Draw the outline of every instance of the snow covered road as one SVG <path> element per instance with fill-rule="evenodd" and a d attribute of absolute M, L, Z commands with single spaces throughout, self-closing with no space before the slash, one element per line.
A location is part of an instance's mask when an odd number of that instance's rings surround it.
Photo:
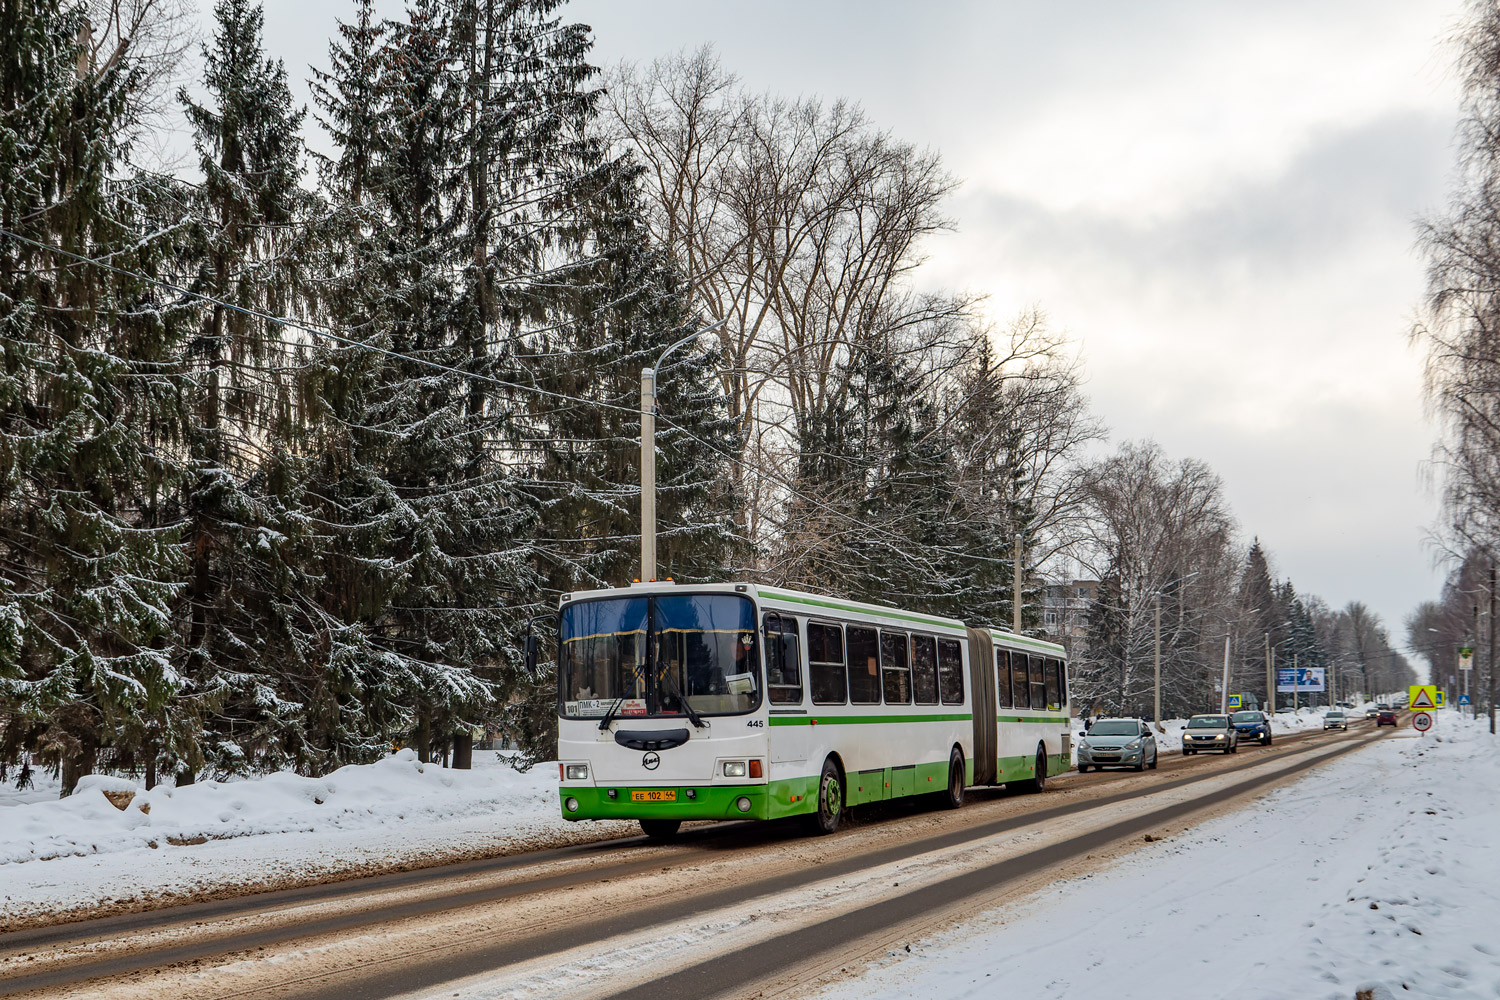
<path fill-rule="evenodd" d="M 1363 989 L 1375 1000 L 1398 996 L 1472 1000 L 1500 997 L 1500 869 L 1494 847 L 1500 818 L 1500 747 L 1484 723 L 1466 723 L 1445 711 L 1435 735 L 1384 740 L 1269 795 L 1260 804 L 1144 848 L 1108 870 L 1056 884 L 1020 906 L 1002 908 L 904 948 L 867 972 L 811 992 L 822 1000 L 937 1000 L 1004 995 L 1030 998 L 1131 998 L 1255 996 L 1261 1000 L 1352 1000 Z"/>

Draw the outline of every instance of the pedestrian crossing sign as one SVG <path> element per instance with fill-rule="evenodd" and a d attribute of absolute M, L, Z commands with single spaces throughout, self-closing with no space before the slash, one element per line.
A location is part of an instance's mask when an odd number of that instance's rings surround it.
<path fill-rule="evenodd" d="M 1444 691 L 1438 690 L 1436 693 L 1436 703 L 1438 708 L 1444 708 L 1445 706 L 1446 696 Z"/>
<path fill-rule="evenodd" d="M 1408 707 L 1414 711 L 1436 709 L 1439 705 L 1439 697 L 1438 690 L 1435 685 L 1411 685 L 1409 689 L 1409 696 Z"/>
<path fill-rule="evenodd" d="M 1227 704 L 1228 711 L 1239 711 L 1242 706 L 1242 696 L 1237 694 L 1228 695 Z"/>
<path fill-rule="evenodd" d="M 1471 704 L 1470 697 L 1466 694 L 1462 694 L 1459 699 L 1459 706 L 1467 706 Z"/>

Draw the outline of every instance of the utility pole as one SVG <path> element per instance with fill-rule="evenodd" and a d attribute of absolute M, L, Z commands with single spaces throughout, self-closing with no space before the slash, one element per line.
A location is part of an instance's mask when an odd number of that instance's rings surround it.
<path fill-rule="evenodd" d="M 1266 632 L 1264 636 L 1264 646 L 1266 673 L 1266 711 L 1271 714 L 1275 714 L 1275 694 L 1273 656 L 1272 649 L 1269 641 L 1270 633 Z"/>
<path fill-rule="evenodd" d="M 640 467 L 641 489 L 641 565 L 640 578 L 642 582 L 653 582 L 656 577 L 656 529 L 654 419 L 656 408 L 655 369 L 642 368 L 641 381 L 641 454 Z"/>
<path fill-rule="evenodd" d="M 1154 643 L 1154 724 L 1158 732 L 1165 732 L 1161 720 L 1161 619 L 1160 592 L 1154 595 L 1155 636 Z"/>
<path fill-rule="evenodd" d="M 1228 689 L 1230 681 L 1230 634 L 1226 631 L 1225 641 L 1223 673 L 1222 678 L 1220 713 L 1227 712 L 1227 705 Z"/>
<path fill-rule="evenodd" d="M 1488 627 L 1489 639 L 1487 698 L 1489 718 L 1489 728 L 1492 735 L 1496 733 L 1496 666 L 1495 662 L 1496 636 L 1496 568 L 1492 558 L 1489 577 L 1489 618 Z"/>
<path fill-rule="evenodd" d="M 1018 635 L 1022 633 L 1022 574 L 1023 560 L 1022 537 L 1021 533 L 1017 532 L 1014 537 L 1013 558 L 1013 632 Z"/>

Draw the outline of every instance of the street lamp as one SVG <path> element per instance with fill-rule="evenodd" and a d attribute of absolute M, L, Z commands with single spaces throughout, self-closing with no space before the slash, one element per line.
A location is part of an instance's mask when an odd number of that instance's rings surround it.
<path fill-rule="evenodd" d="M 655 452 L 656 374 L 671 352 L 724 325 L 730 317 L 726 317 L 711 325 L 698 330 L 678 340 L 663 350 L 654 367 L 643 368 L 641 375 L 641 568 L 640 578 L 644 583 L 656 580 L 656 456 Z"/>

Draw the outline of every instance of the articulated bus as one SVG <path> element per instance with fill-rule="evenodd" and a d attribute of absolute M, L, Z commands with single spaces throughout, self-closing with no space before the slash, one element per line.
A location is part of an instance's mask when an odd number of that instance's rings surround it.
<path fill-rule="evenodd" d="M 746 583 L 680 586 L 667 582 L 564 595 L 560 603 L 558 641 L 560 803 L 565 819 L 636 819 L 651 838 L 670 838 L 684 820 L 770 819 L 802 815 L 813 833 L 833 832 L 849 806 L 928 793 L 950 809 L 962 805 L 965 787 L 1016 783 L 1040 791 L 1049 777 L 1069 769 L 1071 729 L 1065 656 L 1060 645 L 940 617 Z"/>

